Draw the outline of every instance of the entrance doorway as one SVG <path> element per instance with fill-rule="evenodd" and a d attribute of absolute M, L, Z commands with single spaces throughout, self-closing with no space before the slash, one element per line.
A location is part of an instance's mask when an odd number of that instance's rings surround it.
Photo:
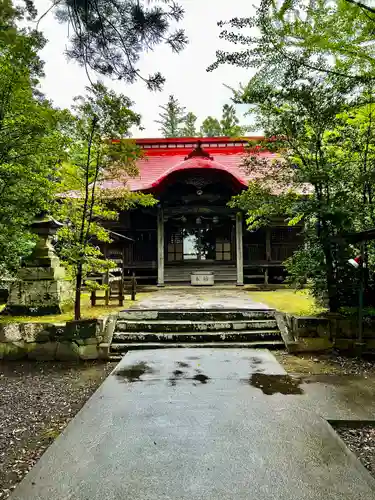
<path fill-rule="evenodd" d="M 186 228 L 183 232 L 183 260 L 215 260 L 215 236 L 213 232 L 210 228 L 196 228 Z"/>
<path fill-rule="evenodd" d="M 179 262 L 199 262 L 228 261 L 234 260 L 233 230 L 233 222 L 228 218 L 220 221 L 218 217 L 191 217 L 188 221 L 186 217 L 183 217 L 178 220 L 169 220 L 165 227 L 166 231 L 166 259 L 168 263 Z"/>

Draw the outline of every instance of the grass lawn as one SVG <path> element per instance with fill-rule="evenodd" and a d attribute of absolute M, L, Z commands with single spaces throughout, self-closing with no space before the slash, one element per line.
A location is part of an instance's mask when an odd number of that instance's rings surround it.
<path fill-rule="evenodd" d="M 259 291 L 249 292 L 250 297 L 255 301 L 263 303 L 280 311 L 301 316 L 316 316 L 326 311 L 324 308 L 317 305 L 314 299 L 307 290 L 297 291 L 290 289 L 277 289 L 279 290 L 265 291 Z"/>
<path fill-rule="evenodd" d="M 96 305 L 95 307 L 91 307 L 90 298 L 89 294 L 83 293 L 81 299 L 81 315 L 82 319 L 96 318 L 107 315 L 111 313 L 126 309 L 135 304 L 139 299 L 140 295 L 144 296 L 144 294 L 137 294 L 137 299 L 134 303 L 129 299 L 125 299 L 123 307 L 119 307 L 115 301 L 113 301 L 112 305 L 107 306 L 103 305 Z M 73 310 L 63 314 L 57 315 L 33 316 L 1 316 L 1 311 L 5 306 L 5 304 L 0 304 L 0 323 L 11 322 L 27 322 L 50 323 L 66 322 L 73 319 Z"/>

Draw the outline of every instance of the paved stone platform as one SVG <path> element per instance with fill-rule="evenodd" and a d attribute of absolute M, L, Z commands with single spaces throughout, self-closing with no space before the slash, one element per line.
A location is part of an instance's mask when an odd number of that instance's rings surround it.
<path fill-rule="evenodd" d="M 161 351 L 130 351 L 58 439 L 51 446 L 13 494 L 12 500 L 160 500 L 373 500 L 375 496 L 375 481 L 360 463 L 346 448 L 327 422 L 316 412 L 305 390 L 308 384 L 289 376 L 268 350 L 236 349 L 165 349 Z"/>
<path fill-rule="evenodd" d="M 221 287 L 204 287 L 204 288 L 188 286 L 189 287 L 180 287 L 156 288 L 153 292 L 147 293 L 144 298 L 141 297 L 137 303 L 132 306 L 132 308 L 147 309 L 270 309 L 267 305 L 253 301 L 249 296 L 248 292 L 238 287 L 233 286 Z"/>
<path fill-rule="evenodd" d="M 319 374 L 321 375 L 315 375 L 299 376 L 300 386 L 308 397 L 306 400 L 306 405 L 325 419 L 332 420 L 375 420 L 375 376 Z"/>

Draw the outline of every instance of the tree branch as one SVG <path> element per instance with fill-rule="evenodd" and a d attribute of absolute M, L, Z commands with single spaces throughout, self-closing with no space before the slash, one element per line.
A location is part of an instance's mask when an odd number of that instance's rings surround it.
<path fill-rule="evenodd" d="M 365 4 L 360 1 L 356 0 L 344 0 L 347 2 L 357 6 L 365 10 L 374 14 L 375 14 L 375 8 L 373 8 Z"/>

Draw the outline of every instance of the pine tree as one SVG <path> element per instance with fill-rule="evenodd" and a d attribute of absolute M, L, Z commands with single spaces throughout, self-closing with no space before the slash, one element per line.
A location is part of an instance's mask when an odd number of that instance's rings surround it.
<path fill-rule="evenodd" d="M 186 115 L 184 122 L 184 126 L 181 131 L 181 136 L 184 137 L 195 137 L 197 134 L 196 127 L 196 123 L 197 117 L 194 113 L 190 112 Z"/>
<path fill-rule="evenodd" d="M 163 106 L 158 106 L 163 110 L 159 115 L 160 119 L 154 121 L 162 126 L 158 129 L 162 132 L 163 137 L 167 138 L 180 137 L 182 134 L 182 125 L 184 124 L 185 116 L 185 108 L 181 106 L 177 98 L 174 97 L 174 95 L 170 95 L 167 104 Z"/>
<path fill-rule="evenodd" d="M 41 20 L 50 10 L 54 11 L 58 20 L 69 27 L 69 44 L 67 52 L 68 57 L 76 60 L 88 70 L 90 69 L 100 74 L 133 83 L 136 79 L 141 78 L 151 90 L 159 90 L 166 79 L 159 72 L 147 76 L 141 75 L 136 67 L 141 53 L 145 50 L 149 50 L 162 43 L 169 45 L 173 52 L 180 52 L 188 42 L 183 30 L 170 27 L 181 20 L 184 14 L 183 8 L 173 1 L 157 0 L 150 2 L 146 0 L 61 0 L 53 3 L 49 10 L 41 14 Z M 25 0 L 27 4 L 33 4 L 33 0 Z"/>
<path fill-rule="evenodd" d="M 242 131 L 243 131 L 241 126 L 239 126 L 239 120 L 236 115 L 236 111 L 233 105 L 225 104 L 223 107 L 221 123 L 221 131 L 223 136 L 232 137 L 236 136 L 241 135 Z"/>
<path fill-rule="evenodd" d="M 208 116 L 203 122 L 200 131 L 201 136 L 206 137 L 217 137 L 223 135 L 222 132 L 220 123 L 217 119 L 212 117 L 213 116 Z"/>

